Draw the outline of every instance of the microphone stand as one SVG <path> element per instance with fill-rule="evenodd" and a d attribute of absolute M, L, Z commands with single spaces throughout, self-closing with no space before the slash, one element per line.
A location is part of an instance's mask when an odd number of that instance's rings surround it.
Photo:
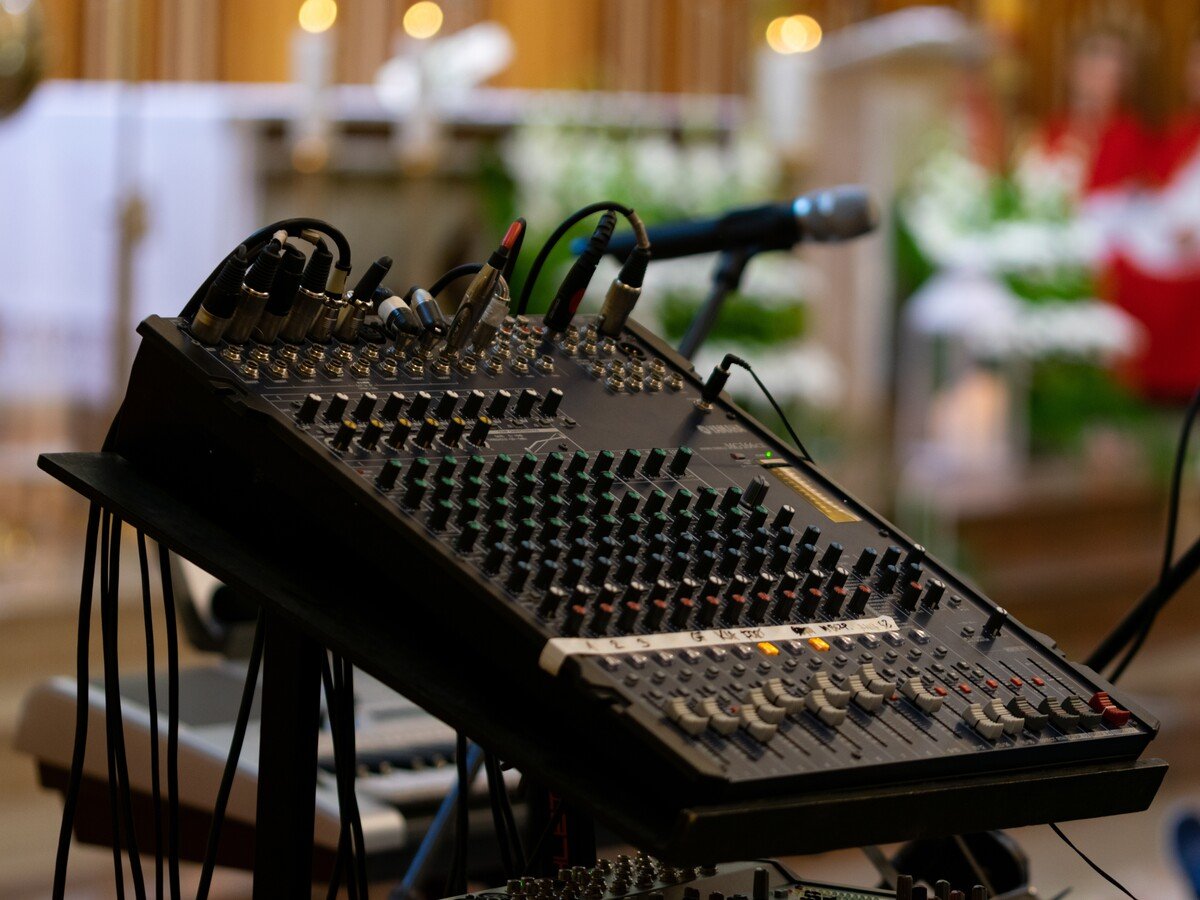
<path fill-rule="evenodd" d="M 760 251 L 758 246 L 729 249 L 721 252 L 712 274 L 710 290 L 703 304 L 694 317 L 680 343 L 678 350 L 683 357 L 690 359 L 706 340 L 729 294 L 737 290 L 748 262 Z"/>
<path fill-rule="evenodd" d="M 1096 649 L 1085 659 L 1085 664 L 1097 671 L 1105 669 L 1140 629 L 1144 622 L 1163 608 L 1167 603 L 1200 568 L 1200 539 L 1197 539 L 1171 567 L 1162 581 L 1154 584 L 1112 630 Z"/>

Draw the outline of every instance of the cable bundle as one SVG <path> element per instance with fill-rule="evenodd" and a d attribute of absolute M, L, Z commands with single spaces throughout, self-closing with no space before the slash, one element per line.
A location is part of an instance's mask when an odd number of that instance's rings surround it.
<path fill-rule="evenodd" d="M 105 737 L 115 885 L 118 898 L 125 897 L 126 882 L 121 849 L 125 847 L 135 897 L 144 900 L 148 896 L 134 817 L 121 707 L 118 654 L 118 609 L 122 520 L 93 503 L 89 509 L 77 645 L 76 720 L 72 760 L 58 842 L 52 896 L 58 900 L 65 897 L 71 839 L 78 803 L 88 736 L 89 652 L 97 550 L 99 554 L 100 616 L 105 704 Z M 168 694 L 166 769 L 167 785 L 165 835 L 163 818 L 152 592 L 147 538 L 140 530 L 136 533 L 147 655 L 148 703 L 150 714 L 152 823 L 155 858 L 154 898 L 181 899 L 179 774 L 178 767 L 179 697 L 178 639 L 169 550 L 159 545 L 159 563 L 167 646 Z M 207 896 L 215 868 L 223 820 L 249 718 L 263 651 L 263 629 L 260 615 L 230 752 L 214 807 L 207 848 L 196 895 L 201 900 Z"/>
<path fill-rule="evenodd" d="M 341 826 L 334 868 L 326 895 L 331 900 L 337 896 L 344 872 L 348 897 L 352 900 L 367 900 L 368 890 L 364 836 L 355 790 L 356 756 L 354 721 L 353 666 L 343 658 L 334 654 L 322 654 L 322 678 L 334 747 L 335 771 Z"/>
<path fill-rule="evenodd" d="M 118 898 L 125 896 L 125 879 L 121 848 L 126 847 L 135 896 L 141 900 L 147 896 L 134 819 L 121 709 L 117 639 L 120 559 L 121 520 L 93 503 L 89 508 L 77 643 L 76 721 L 72 761 L 59 836 L 52 893 L 56 900 L 65 896 L 71 837 L 79 796 L 88 736 L 89 704 L 89 656 L 97 549 L 99 553 L 100 617 L 105 703 L 105 740 L 115 882 Z M 168 885 L 172 900 L 181 897 L 179 870 L 178 733 L 178 643 L 168 552 L 160 547 L 160 569 L 167 640 L 168 676 L 167 776 L 167 811 L 165 833 L 163 823 L 153 619 L 149 561 L 145 536 L 139 531 L 137 535 L 143 613 L 147 646 L 147 670 L 151 727 L 151 789 L 153 809 L 153 842 L 155 850 L 155 897 L 162 898 Z"/>

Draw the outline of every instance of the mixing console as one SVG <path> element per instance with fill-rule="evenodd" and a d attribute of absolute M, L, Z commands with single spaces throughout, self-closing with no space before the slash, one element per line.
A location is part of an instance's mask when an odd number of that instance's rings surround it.
<path fill-rule="evenodd" d="M 340 604 L 395 628 L 396 654 L 408 640 L 442 645 L 447 669 L 469 667 L 480 682 L 507 684 L 509 699 L 545 739 L 604 760 L 579 790 L 603 795 L 620 785 L 653 792 L 665 809 L 926 783 L 954 776 L 1048 771 L 1075 764 L 1137 759 L 1158 723 L 974 589 L 733 404 L 705 387 L 689 364 L 636 324 L 579 316 L 562 330 L 510 314 L 474 331 L 470 353 L 441 346 L 447 328 L 428 328 L 419 339 L 351 303 L 355 328 L 330 327 L 303 337 L 230 343 L 183 319 L 150 317 L 111 445 L 143 473 L 229 525 L 249 544 L 283 556 L 299 571 L 333 573 L 347 586 Z M 897 835 L 955 828 L 955 821 L 930 822 L 917 803 L 889 827 Z M 996 824 L 1037 820 L 1036 808 L 1011 794 Z M 1089 793 L 1087 815 L 1142 801 Z M 506 715 L 495 708 L 443 713 L 494 721 Z M 418 698 L 437 714 L 437 699 Z"/>
<path fill-rule="evenodd" d="M 767 860 L 710 866 L 676 868 L 641 853 L 635 857 L 619 856 L 616 860 L 600 859 L 594 866 L 563 869 L 553 878 L 513 879 L 503 888 L 464 895 L 460 900 L 612 900 L 638 897 L 647 900 L 784 900 L 876 900 L 881 897 L 896 900 L 917 900 L 928 896 L 943 900 L 983 900 L 987 897 L 982 887 L 973 886 L 970 891 L 952 889 L 948 882 L 940 882 L 932 895 L 924 885 L 915 885 L 903 875 L 896 891 L 881 891 L 832 885 L 798 879 L 778 862 Z"/>

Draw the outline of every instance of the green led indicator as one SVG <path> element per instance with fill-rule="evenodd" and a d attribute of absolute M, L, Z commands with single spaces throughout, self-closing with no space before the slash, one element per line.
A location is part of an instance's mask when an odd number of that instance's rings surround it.
<path fill-rule="evenodd" d="M 765 458 L 770 458 L 774 456 L 773 451 L 769 450 L 765 452 Z"/>

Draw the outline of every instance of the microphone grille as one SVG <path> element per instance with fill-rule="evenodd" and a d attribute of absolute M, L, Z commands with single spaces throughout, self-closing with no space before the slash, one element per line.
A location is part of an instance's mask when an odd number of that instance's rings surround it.
<path fill-rule="evenodd" d="M 831 242 L 850 239 L 872 231 L 878 224 L 878 211 L 868 191 L 860 185 L 841 185 L 802 195 L 795 200 L 793 209 L 804 240 Z"/>

